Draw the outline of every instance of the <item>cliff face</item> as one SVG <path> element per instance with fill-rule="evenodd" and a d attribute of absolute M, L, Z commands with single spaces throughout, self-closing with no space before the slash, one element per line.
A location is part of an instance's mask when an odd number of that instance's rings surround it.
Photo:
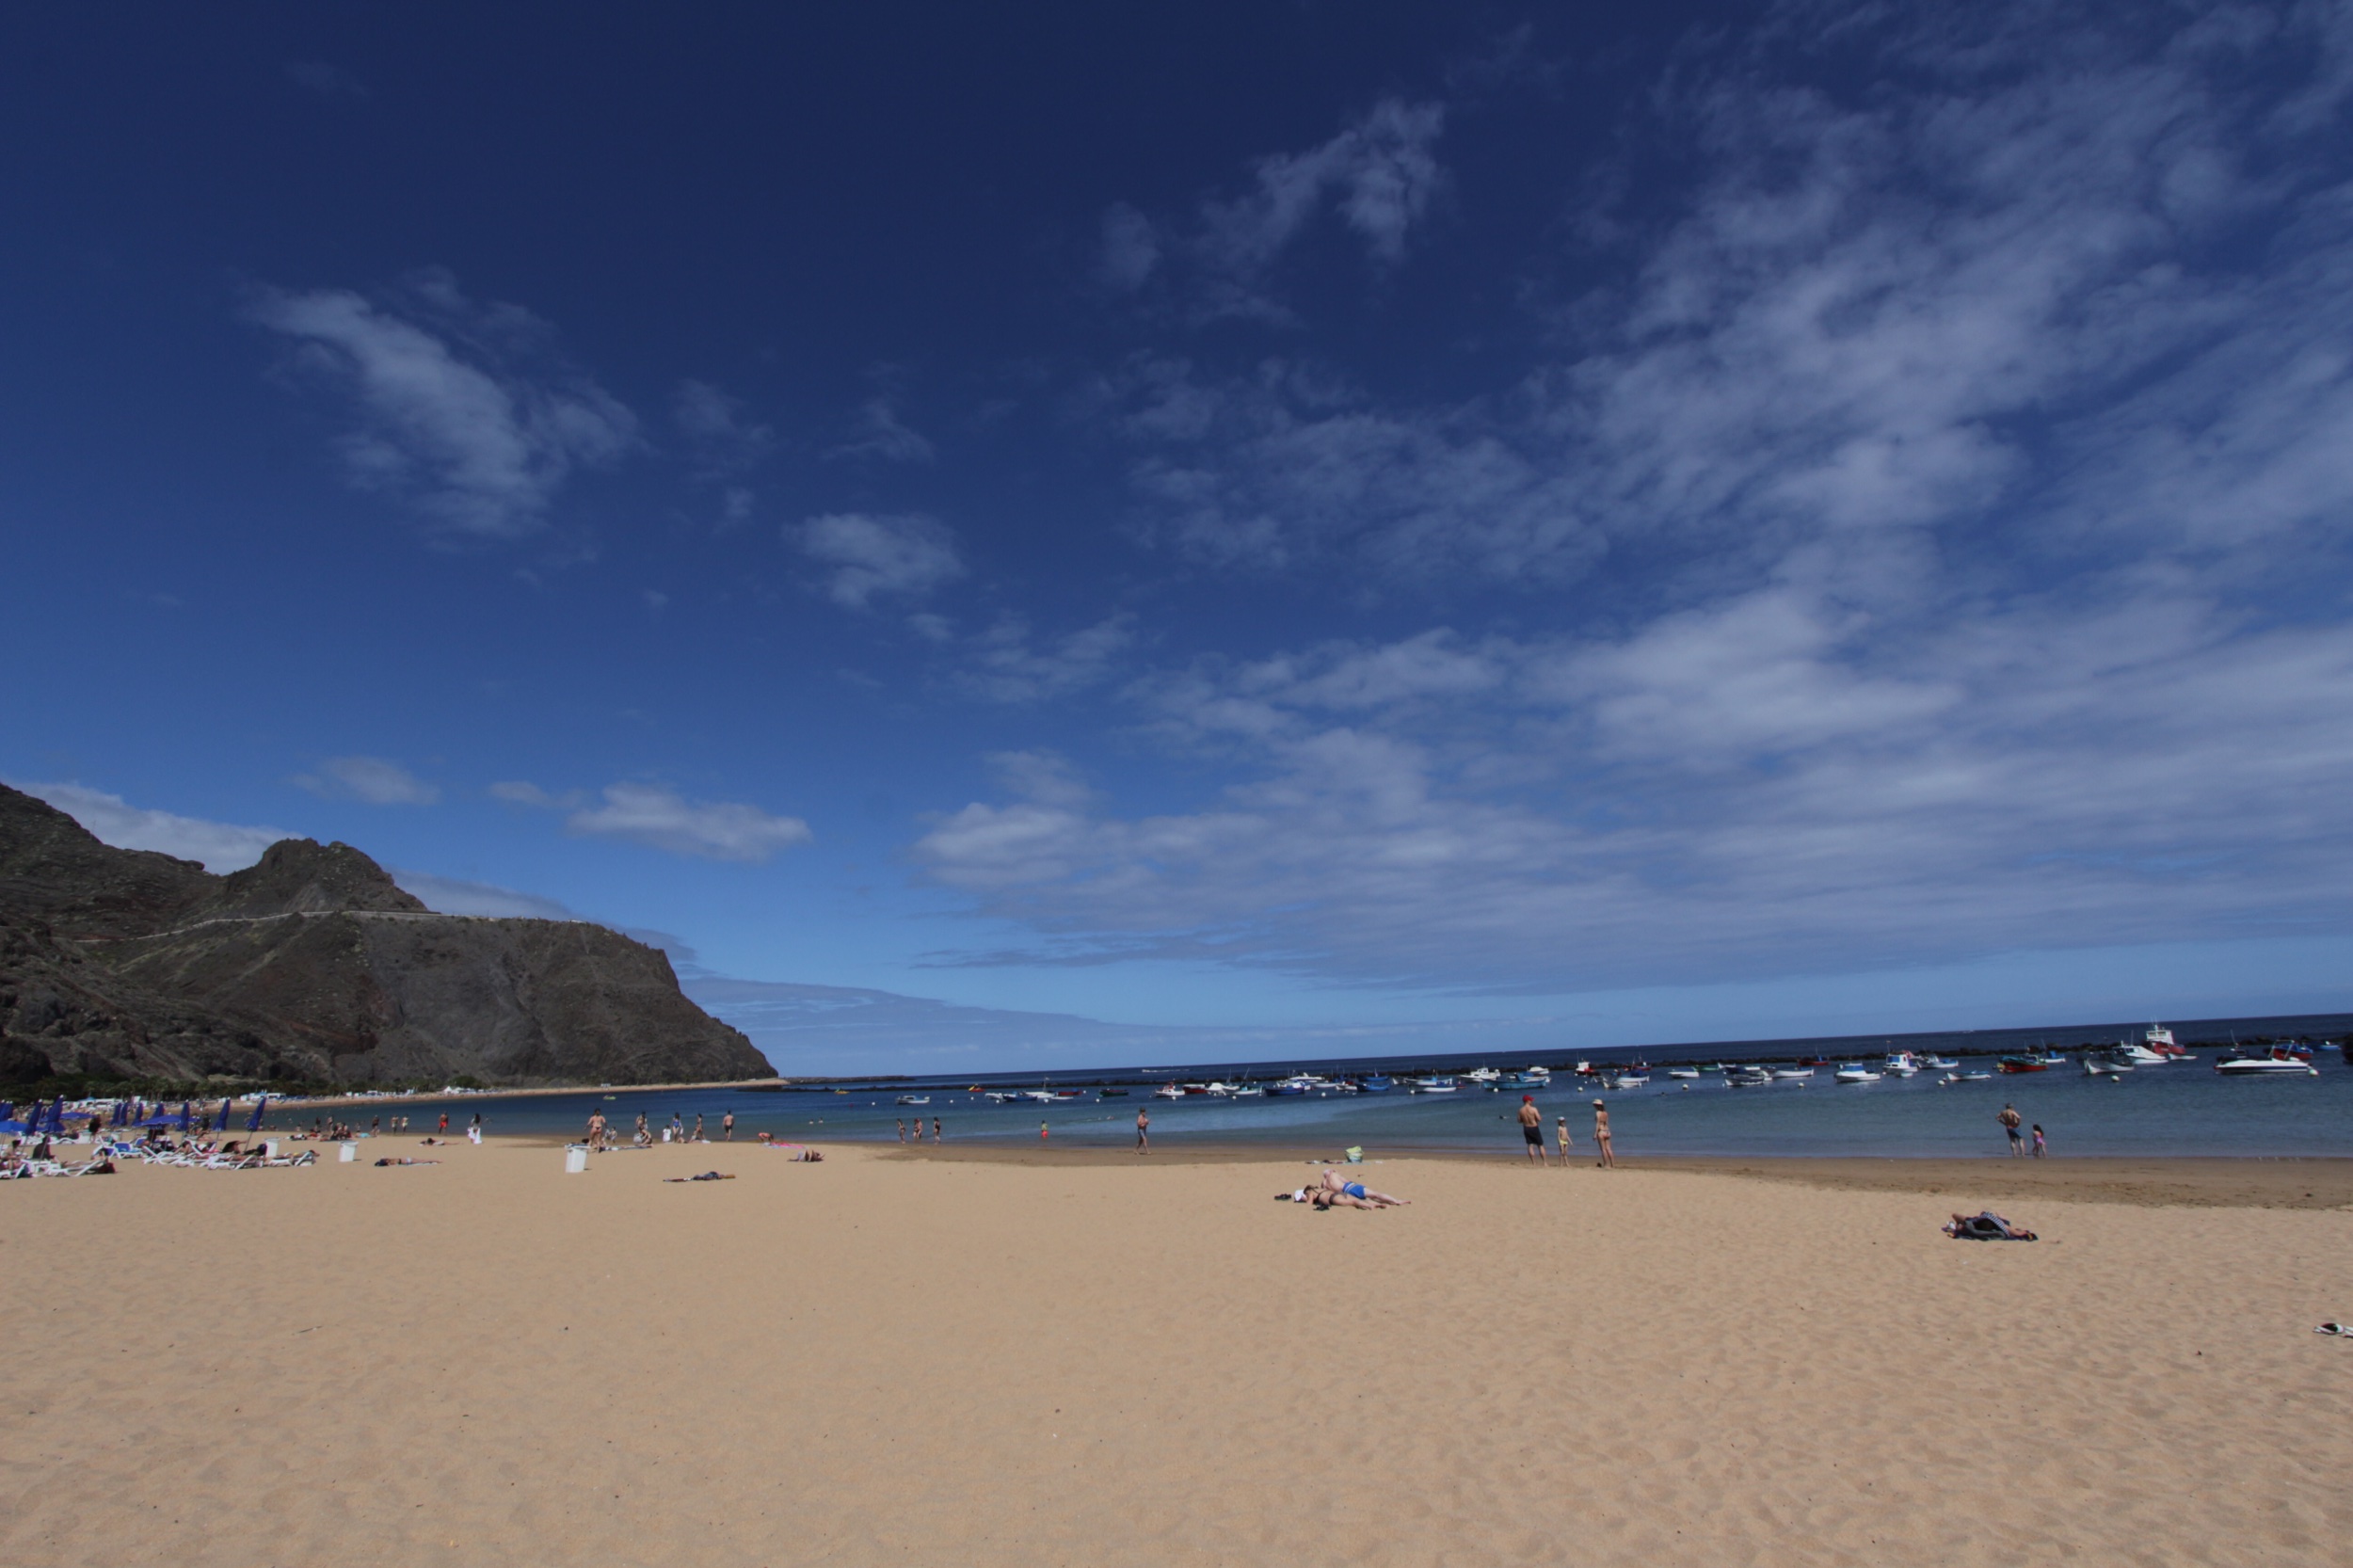
<path fill-rule="evenodd" d="M 254 868 L 218 878 L 191 862 L 104 846 L 62 812 L 0 785 L 0 1081 L 29 1081 L 51 1073 L 187 1080 L 213 1075 L 374 1084 L 472 1076 L 488 1082 L 649 1081 L 775 1076 L 745 1037 L 704 1014 L 680 993 L 665 954 L 591 923 L 432 915 L 358 849 L 292 840 L 272 846 Z"/>

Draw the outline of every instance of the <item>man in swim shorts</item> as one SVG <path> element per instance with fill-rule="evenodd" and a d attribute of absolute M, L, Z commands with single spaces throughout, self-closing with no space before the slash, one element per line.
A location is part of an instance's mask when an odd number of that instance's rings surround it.
<path fill-rule="evenodd" d="M 2023 1118 L 2012 1105 L 2007 1103 L 1996 1119 L 2007 1133 L 2009 1154 L 2013 1157 L 2021 1156 L 2023 1152 L 2021 1128 Z"/>
<path fill-rule="evenodd" d="M 1531 1096 L 1524 1095 L 1522 1104 L 1517 1112 L 1517 1119 L 1522 1131 L 1527 1153 L 1531 1161 L 1541 1166 L 1546 1163 L 1544 1134 L 1540 1112 Z"/>
<path fill-rule="evenodd" d="M 1368 1188 L 1365 1184 L 1345 1179 L 1337 1171 L 1326 1168 L 1317 1187 L 1304 1190 L 1307 1200 L 1319 1208 L 1344 1207 L 1374 1209 L 1405 1206 L 1410 1202 Z"/>
<path fill-rule="evenodd" d="M 1139 1155 L 1148 1153 L 1148 1128 L 1149 1124 L 1148 1108 L 1139 1106 L 1135 1125 L 1137 1137 L 1136 1151 Z"/>

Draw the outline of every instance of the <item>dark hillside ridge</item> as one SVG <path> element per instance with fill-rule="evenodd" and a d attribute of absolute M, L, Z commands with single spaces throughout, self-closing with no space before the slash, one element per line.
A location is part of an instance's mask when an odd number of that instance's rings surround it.
<path fill-rule="evenodd" d="M 666 955 L 594 923 L 437 916 L 354 847 L 291 840 L 273 845 L 253 868 L 216 877 L 192 861 L 104 845 L 64 812 L 0 785 L 0 1083 L 58 1076 L 187 1082 L 217 1076 L 360 1086 L 472 1077 L 489 1083 L 639 1082 L 770 1078 L 775 1072 L 743 1034 L 709 1016 L 680 993 Z"/>

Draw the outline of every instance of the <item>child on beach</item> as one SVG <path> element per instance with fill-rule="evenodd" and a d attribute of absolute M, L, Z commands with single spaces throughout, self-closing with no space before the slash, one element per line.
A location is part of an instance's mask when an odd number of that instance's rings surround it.
<path fill-rule="evenodd" d="M 2031 1154 L 2033 1158 L 2043 1158 L 2046 1153 L 2045 1134 L 2040 1124 L 2033 1124 L 2031 1130 L 2031 1138 L 2032 1145 Z"/>
<path fill-rule="evenodd" d="M 1573 1142 L 1568 1123 L 1564 1114 L 1557 1118 L 1556 1133 L 1560 1158 L 1562 1163 L 1562 1168 L 1566 1167 Z"/>

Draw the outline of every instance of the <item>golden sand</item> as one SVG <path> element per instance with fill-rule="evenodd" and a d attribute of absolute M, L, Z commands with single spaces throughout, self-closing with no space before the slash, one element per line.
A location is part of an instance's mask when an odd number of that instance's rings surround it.
<path fill-rule="evenodd" d="M 1300 1163 L 946 1160 L 844 1149 L 811 1166 L 745 1144 L 615 1154 L 568 1177 L 554 1148 L 494 1143 L 431 1166 L 219 1173 L 158 1169 L 0 1187 L 0 1285 L 8 1416 L 0 1438 L 0 1548 L 13 1560 L 61 1564 L 616 1563 L 2335 1563 L 2353 1554 L 2353 1345 L 2311 1331 L 2353 1312 L 2353 1214 L 2341 1209 L 2138 1206 L 2028 1193 L 1995 1205 L 2044 1237 L 2038 1244 L 1956 1243 L 1937 1230 L 1961 1195 L 1817 1186 L 1704 1172 L 1392 1160 L 1361 1174 L 1413 1208 L 1321 1214 L 1270 1199 L 1313 1173 Z M 739 1180 L 681 1186 L 659 1178 L 716 1166 Z"/>

